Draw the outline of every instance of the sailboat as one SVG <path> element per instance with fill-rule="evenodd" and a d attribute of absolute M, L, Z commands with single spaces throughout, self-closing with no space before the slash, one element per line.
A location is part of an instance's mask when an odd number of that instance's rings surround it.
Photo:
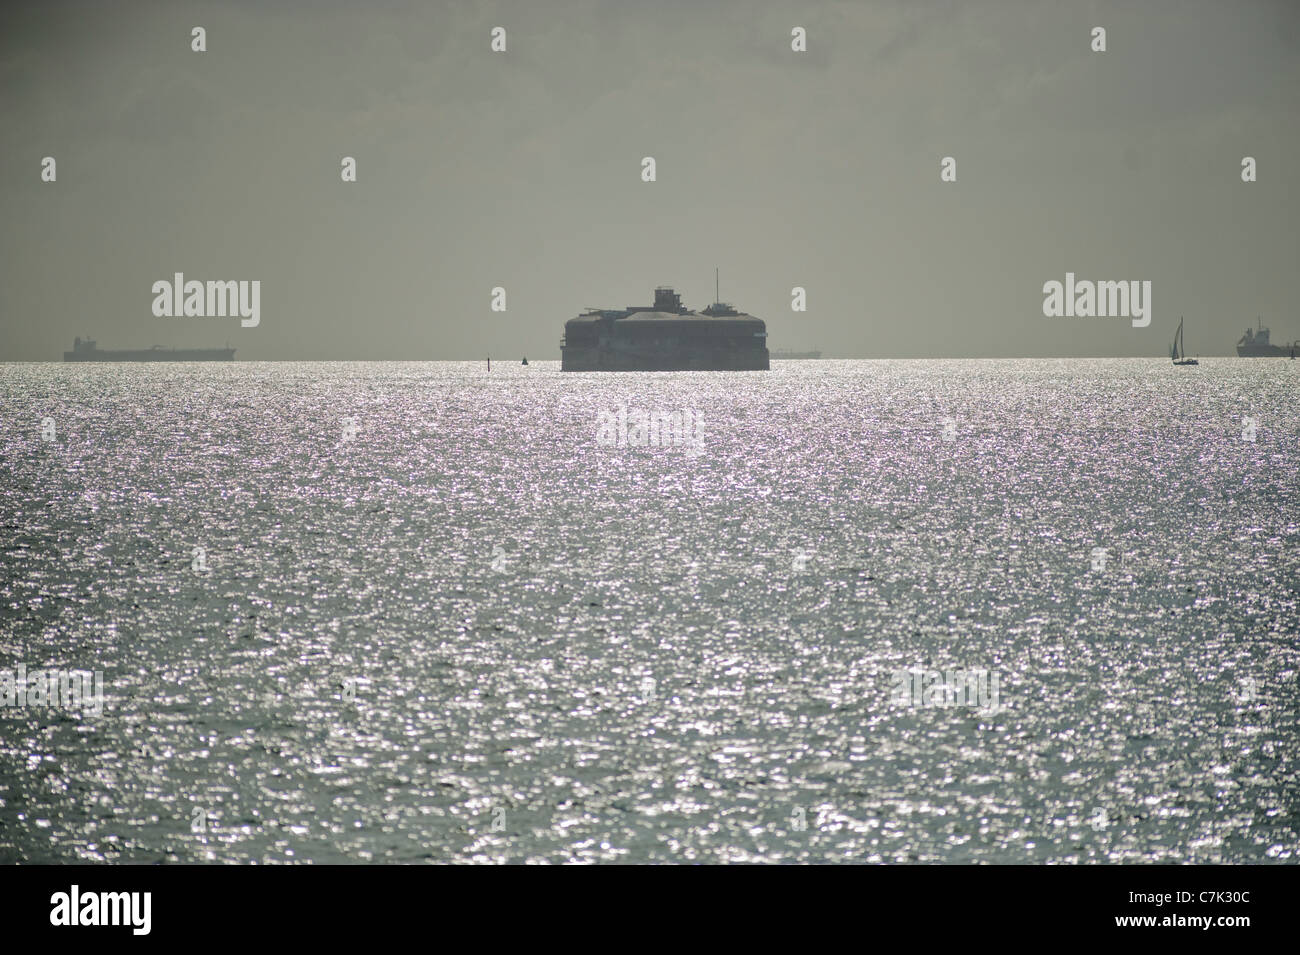
<path fill-rule="evenodd" d="M 1175 365 L 1199 365 L 1198 359 L 1185 357 L 1183 350 L 1183 319 L 1180 315 L 1180 321 L 1171 350 L 1171 357 Z"/>

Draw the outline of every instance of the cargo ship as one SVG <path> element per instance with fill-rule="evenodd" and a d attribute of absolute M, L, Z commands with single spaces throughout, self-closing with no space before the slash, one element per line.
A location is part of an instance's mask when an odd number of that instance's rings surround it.
<path fill-rule="evenodd" d="M 815 360 L 822 358 L 822 352 L 819 350 L 805 351 L 794 351 L 782 349 L 777 349 L 770 352 L 771 359 L 776 360 Z"/>
<path fill-rule="evenodd" d="M 1279 346 L 1270 343 L 1270 329 L 1262 326 L 1257 318 L 1258 329 L 1247 328 L 1244 334 L 1237 344 L 1237 353 L 1239 357 L 1295 357 L 1300 342 Z"/>
<path fill-rule="evenodd" d="M 561 371 L 620 371 L 769 370 L 765 322 L 719 301 L 698 312 L 683 307 L 680 295 L 671 287 L 657 287 L 654 292 L 654 305 L 612 309 L 590 309 L 566 322 L 561 346 Z"/>
<path fill-rule="evenodd" d="M 155 362 L 188 361 L 233 361 L 235 348 L 194 349 L 172 349 L 153 346 L 148 349 L 120 350 L 100 350 L 94 340 L 76 337 L 73 350 L 64 352 L 64 362 Z"/>

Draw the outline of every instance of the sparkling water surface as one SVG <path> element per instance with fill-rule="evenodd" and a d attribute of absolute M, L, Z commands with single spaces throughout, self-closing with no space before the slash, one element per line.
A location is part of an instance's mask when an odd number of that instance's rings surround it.
<path fill-rule="evenodd" d="M 1211 358 L 1190 369 L 1161 360 L 779 361 L 769 373 L 560 374 L 557 363 L 275 363 L 0 366 L 0 666 L 102 670 L 103 714 L 35 706 L 0 708 L 0 861 L 245 862 L 1291 862 L 1300 846 L 1300 506 L 1300 361 Z M 602 447 L 596 440 L 600 411 L 698 412 L 702 448 Z M 891 696 L 896 670 L 987 670 L 999 677 L 997 706 L 905 705 Z"/>

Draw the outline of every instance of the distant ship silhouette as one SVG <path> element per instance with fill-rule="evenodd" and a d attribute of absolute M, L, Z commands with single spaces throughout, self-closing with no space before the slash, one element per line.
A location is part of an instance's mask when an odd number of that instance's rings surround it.
<path fill-rule="evenodd" d="M 1244 334 L 1237 344 L 1236 349 L 1239 357 L 1285 357 L 1290 352 L 1291 357 L 1295 356 L 1296 347 L 1300 342 L 1279 346 L 1270 342 L 1270 329 L 1261 325 L 1257 317 L 1257 329 L 1247 328 Z"/>
<path fill-rule="evenodd" d="M 234 348 L 192 349 L 170 349 L 154 346 L 148 349 L 100 350 L 94 340 L 76 337 L 73 350 L 64 352 L 64 362 L 149 362 L 172 361 L 232 361 L 235 352 Z"/>
<path fill-rule="evenodd" d="M 815 360 L 822 358 L 822 352 L 819 350 L 803 351 L 796 351 L 781 349 L 771 350 L 770 355 L 773 360 Z"/>

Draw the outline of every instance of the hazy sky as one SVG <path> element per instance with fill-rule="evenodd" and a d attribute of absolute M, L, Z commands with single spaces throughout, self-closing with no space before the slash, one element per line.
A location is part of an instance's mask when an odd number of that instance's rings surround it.
<path fill-rule="evenodd" d="M 1164 355 L 1182 313 L 1188 353 L 1227 354 L 1258 313 L 1278 340 L 1300 338 L 1295 282 L 1300 281 L 1300 2 L 1273 2 L 763 2 L 539 0 L 527 2 L 10 2 L 0 5 L 0 206 L 4 217 L 0 292 L 0 360 L 57 360 L 78 333 L 98 338 L 102 347 L 234 345 L 239 359 L 556 359 L 564 322 L 584 307 L 649 303 L 654 285 L 674 284 L 694 308 L 713 299 L 713 267 L 721 267 L 723 298 L 767 321 L 770 347 L 820 347 L 832 357 Z M 193 280 L 261 280 L 261 325 L 243 329 L 237 319 L 155 318 L 151 285 L 180 271 Z M 1044 318 L 1042 285 L 1070 271 L 1085 280 L 1151 280 L 1153 320 Z M 1241 182 L 1241 157 L 1257 158 L 1259 182 Z M 791 312 L 791 287 L 807 288 L 808 312 Z M 341 182 L 341 157 L 356 157 L 358 182 Z M 941 157 L 957 159 L 957 182 L 940 182 Z M 489 310 L 492 287 L 506 287 L 508 311 Z M 790 50 L 792 27 L 807 28 L 807 53 Z M 641 182 L 641 157 L 657 159 L 657 182 Z M 1106 27 L 1107 52 L 1091 52 L 1092 27 Z M 192 27 L 207 29 L 207 53 L 191 51 Z M 43 156 L 57 159 L 57 182 L 41 182 Z M 506 28 L 507 52 L 489 50 L 494 26 Z"/>

